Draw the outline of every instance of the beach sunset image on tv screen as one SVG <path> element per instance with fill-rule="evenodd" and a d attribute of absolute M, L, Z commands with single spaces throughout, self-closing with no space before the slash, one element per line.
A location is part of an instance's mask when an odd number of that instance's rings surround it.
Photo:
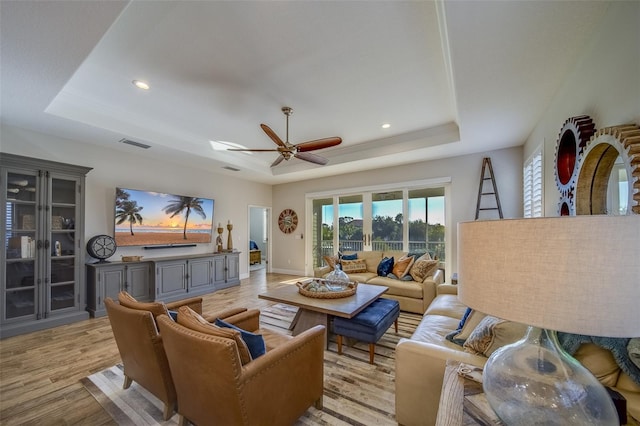
<path fill-rule="evenodd" d="M 118 246 L 160 245 L 210 243 L 212 238 L 213 222 L 214 200 L 204 198 L 122 188 L 116 188 L 115 211 L 115 239 Z"/>

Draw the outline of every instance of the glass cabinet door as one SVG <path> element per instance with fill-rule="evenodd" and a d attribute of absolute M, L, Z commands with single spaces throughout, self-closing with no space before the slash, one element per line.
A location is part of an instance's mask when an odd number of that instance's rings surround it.
<path fill-rule="evenodd" d="M 68 308 L 75 308 L 76 304 L 77 283 L 76 270 L 76 249 L 77 245 L 75 227 L 78 202 L 78 181 L 72 178 L 68 179 L 53 175 L 49 182 L 50 211 L 48 216 L 49 226 L 49 233 L 45 240 L 45 248 L 49 274 L 48 280 L 49 282 L 46 313 L 50 313 Z"/>
<path fill-rule="evenodd" d="M 30 316 L 35 317 L 38 313 L 37 281 L 41 278 L 36 276 L 36 262 L 39 261 L 37 254 L 37 242 L 40 225 L 37 214 L 38 196 L 40 190 L 38 176 L 34 174 L 8 172 L 5 181 L 6 199 L 2 224 L 5 249 L 5 272 L 3 294 L 3 321 Z"/>

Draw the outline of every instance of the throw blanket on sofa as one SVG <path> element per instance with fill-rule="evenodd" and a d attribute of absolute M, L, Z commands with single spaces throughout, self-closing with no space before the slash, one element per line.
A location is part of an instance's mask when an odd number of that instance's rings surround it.
<path fill-rule="evenodd" d="M 586 343 L 592 343 L 603 348 L 611 351 L 613 356 L 621 370 L 631 377 L 636 384 L 640 385 L 640 369 L 631 359 L 631 355 L 626 347 L 631 339 L 625 338 L 598 337 L 558 332 L 558 338 L 561 345 L 569 354 L 573 355 L 578 349 L 581 344 Z"/>

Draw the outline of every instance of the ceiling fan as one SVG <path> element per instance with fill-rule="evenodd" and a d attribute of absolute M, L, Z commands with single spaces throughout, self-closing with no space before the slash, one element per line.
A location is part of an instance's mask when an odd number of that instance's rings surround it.
<path fill-rule="evenodd" d="M 270 165 L 273 167 L 279 164 L 284 160 L 288 160 L 293 157 L 320 165 L 327 165 L 328 159 L 309 152 L 333 146 L 339 145 L 343 140 L 339 137 L 331 137 L 304 142 L 297 144 L 291 144 L 288 139 L 289 133 L 289 117 L 293 112 L 293 108 L 284 106 L 281 111 L 286 115 L 286 140 L 283 142 L 273 130 L 268 126 L 264 124 L 260 125 L 263 130 L 276 144 L 278 148 L 270 149 L 250 149 L 228 148 L 229 151 L 273 152 L 277 152 L 281 155 Z"/>

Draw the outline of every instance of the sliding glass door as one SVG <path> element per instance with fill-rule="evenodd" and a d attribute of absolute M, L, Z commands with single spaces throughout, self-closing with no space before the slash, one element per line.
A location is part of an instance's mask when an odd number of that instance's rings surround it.
<path fill-rule="evenodd" d="M 386 188 L 380 191 L 374 188 L 348 193 L 331 195 L 323 194 L 308 194 L 309 204 L 312 211 L 310 251 L 312 255 L 314 268 L 325 264 L 323 256 L 334 256 L 337 252 L 364 251 L 387 251 L 396 250 L 408 252 L 422 252 L 427 251 L 444 263 L 446 254 L 445 245 L 447 230 L 445 222 L 445 187 L 441 184 L 430 186 Z"/>
<path fill-rule="evenodd" d="M 371 250 L 378 251 L 403 250 L 404 245 L 403 230 L 403 202 L 404 196 L 402 190 L 379 192 L 371 194 L 372 216 L 370 237 L 371 241 Z"/>

